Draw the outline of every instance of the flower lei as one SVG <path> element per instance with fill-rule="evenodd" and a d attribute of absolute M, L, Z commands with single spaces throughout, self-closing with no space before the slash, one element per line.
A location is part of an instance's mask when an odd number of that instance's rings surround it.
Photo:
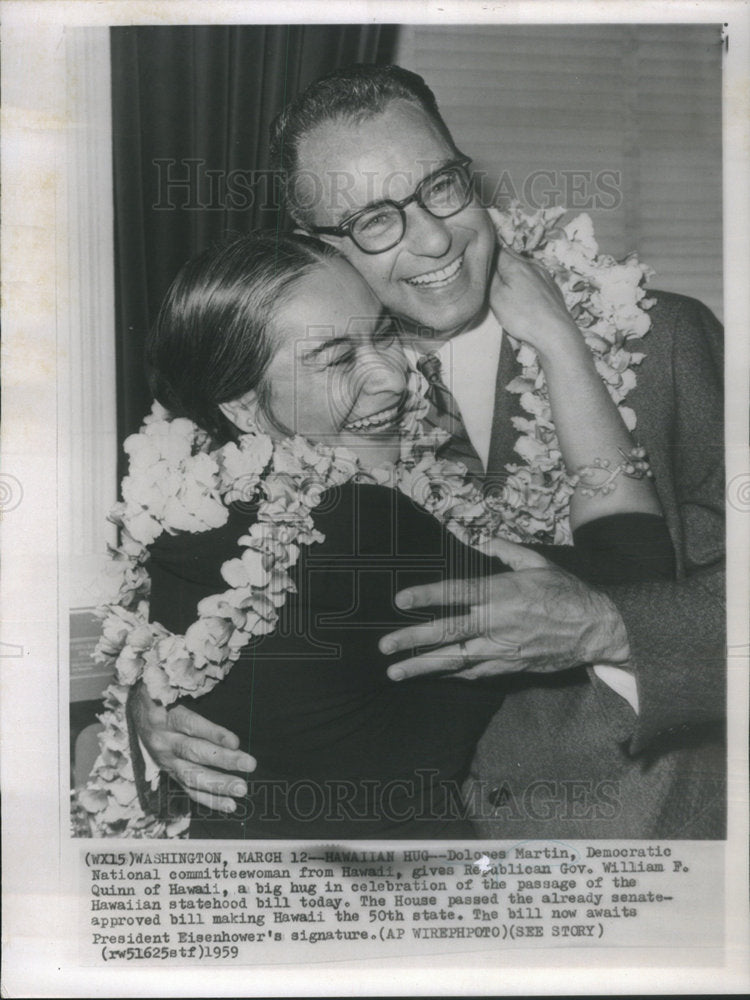
<path fill-rule="evenodd" d="M 324 540 L 315 528 L 312 513 L 326 490 L 354 479 L 398 487 L 469 544 L 499 535 L 519 542 L 542 539 L 559 544 L 571 542 L 568 507 L 577 480 L 566 473 L 556 436 L 544 378 L 535 351 L 524 344 L 514 344 L 522 372 L 510 385 L 528 416 L 513 418 L 519 436 L 514 449 L 523 462 L 508 464 L 503 481 L 484 488 L 467 477 L 464 465 L 439 459 L 435 452 L 448 436 L 440 430 L 424 431 L 426 381 L 417 371 L 409 373 L 413 404 L 403 421 L 401 459 L 393 469 L 363 469 L 355 455 L 346 449 L 313 445 L 299 437 L 273 443 L 264 434 L 252 433 L 213 451 L 208 436 L 188 419 L 173 419 L 156 403 L 139 433 L 125 440 L 131 468 L 122 485 L 122 499 L 109 515 L 121 530 L 121 545 L 109 551 L 115 594 L 98 612 L 104 623 L 94 658 L 114 669 L 114 680 L 105 691 L 99 754 L 86 786 L 73 793 L 74 834 L 85 836 L 165 837 L 184 836 L 190 817 L 163 820 L 142 811 L 136 788 L 126 713 L 128 690 L 141 680 L 152 697 L 166 706 L 184 696 L 204 695 L 225 677 L 250 639 L 273 631 L 288 594 L 296 589 L 289 572 L 299 559 L 300 547 Z M 635 425 L 635 413 L 621 403 L 637 382 L 633 369 L 645 355 L 630 350 L 630 341 L 644 336 L 650 325 L 642 282 L 652 273 L 633 256 L 620 263 L 599 253 L 590 218 L 583 214 L 563 227 L 556 225 L 564 209 L 547 209 L 528 216 L 516 205 L 506 212 L 490 211 L 501 241 L 540 262 L 554 277 L 592 353 L 599 372 L 631 431 Z M 239 542 L 240 554 L 220 568 L 229 589 L 199 602 L 197 619 L 181 637 L 148 620 L 149 575 L 145 567 L 149 547 L 162 533 L 199 532 L 221 527 L 229 518 L 228 503 L 252 500 L 257 504 L 256 520 Z"/>

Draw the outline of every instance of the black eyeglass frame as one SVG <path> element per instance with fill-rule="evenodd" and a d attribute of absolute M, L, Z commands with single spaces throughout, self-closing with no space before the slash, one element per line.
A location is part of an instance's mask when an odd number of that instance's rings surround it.
<path fill-rule="evenodd" d="M 348 236 L 363 253 L 370 255 L 376 255 L 387 251 L 400 243 L 406 232 L 406 221 L 404 209 L 414 201 L 425 211 L 434 218 L 450 218 L 462 211 L 470 202 L 474 192 L 471 174 L 467 169 L 472 162 L 472 158 L 463 156 L 446 164 L 422 179 L 412 194 L 401 201 L 386 199 L 369 205 L 353 214 L 337 226 L 331 227 L 320 226 L 308 228 L 311 233 L 344 237 Z M 402 224 L 401 234 L 396 241 L 378 250 L 368 250 L 361 246 L 351 231 L 358 219 L 365 215 L 382 207 L 393 207 L 400 213 Z M 465 200 L 461 206 L 446 215 L 437 216 L 421 201 L 421 193 L 425 186 L 445 171 L 457 168 L 463 169 L 468 182 Z"/>

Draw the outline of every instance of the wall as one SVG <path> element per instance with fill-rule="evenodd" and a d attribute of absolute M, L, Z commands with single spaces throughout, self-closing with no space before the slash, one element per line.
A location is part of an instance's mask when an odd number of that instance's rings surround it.
<path fill-rule="evenodd" d="M 435 92 L 444 117 L 462 151 L 474 157 L 476 169 L 486 174 L 482 192 L 503 201 L 514 194 L 529 208 L 553 203 L 591 213 L 602 249 L 619 258 L 635 249 L 656 271 L 652 287 L 693 295 L 722 316 L 721 51 L 720 26 L 705 25 L 546 25 L 459 27 L 407 26 L 401 30 L 397 62 L 422 74 Z"/>

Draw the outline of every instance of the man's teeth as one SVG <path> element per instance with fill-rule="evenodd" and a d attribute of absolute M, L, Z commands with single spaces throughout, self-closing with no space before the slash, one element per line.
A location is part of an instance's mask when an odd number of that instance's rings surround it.
<path fill-rule="evenodd" d="M 367 417 L 360 418 L 345 424 L 345 429 L 353 431 L 375 429 L 392 424 L 400 414 L 401 406 L 398 405 L 385 410 L 380 411 Z"/>
<path fill-rule="evenodd" d="M 463 254 L 443 269 L 414 277 L 405 280 L 410 284 L 420 286 L 440 287 L 448 283 L 458 274 L 463 262 Z"/>

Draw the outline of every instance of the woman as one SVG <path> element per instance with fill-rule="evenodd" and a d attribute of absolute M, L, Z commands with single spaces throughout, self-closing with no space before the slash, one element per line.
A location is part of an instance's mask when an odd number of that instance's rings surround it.
<path fill-rule="evenodd" d="M 466 837 L 473 830 L 460 805 L 460 790 L 475 744 L 502 700 L 503 682 L 471 684 L 448 678 L 427 678 L 396 685 L 386 675 L 389 659 L 378 650 L 378 637 L 412 619 L 393 606 L 392 595 L 404 586 L 450 577 L 479 578 L 499 572 L 498 548 L 481 551 L 466 545 L 400 491 L 352 479 L 325 494 L 313 512 L 314 526 L 325 538 L 302 549 L 293 573 L 296 593 L 287 595 L 274 633 L 250 642 L 226 678 L 191 706 L 209 719 L 241 735 L 241 746 L 259 761 L 246 798 L 231 817 L 192 803 L 191 837 L 400 838 Z M 386 468 L 399 459 L 403 417 L 411 404 L 405 355 L 375 297 L 357 273 L 329 248 L 303 237 L 256 235 L 213 249 L 185 266 L 166 297 L 147 352 L 155 397 L 175 416 L 188 416 L 220 444 L 251 432 L 281 442 L 293 435 L 355 452 L 363 468 Z M 569 469 L 589 468 L 570 502 L 576 548 L 542 550 L 595 582 L 671 574 L 671 546 L 650 481 L 623 461 L 616 490 L 600 487 L 592 468 L 630 454 L 632 441 L 594 368 L 590 352 L 552 290 L 549 327 L 528 333 L 544 367 L 561 447 Z M 163 535 L 151 548 L 151 619 L 181 635 L 195 622 L 197 603 L 223 590 L 222 567 L 237 554 L 238 541 L 256 521 L 259 507 L 253 499 L 234 505 L 225 526 L 196 534 Z"/>

